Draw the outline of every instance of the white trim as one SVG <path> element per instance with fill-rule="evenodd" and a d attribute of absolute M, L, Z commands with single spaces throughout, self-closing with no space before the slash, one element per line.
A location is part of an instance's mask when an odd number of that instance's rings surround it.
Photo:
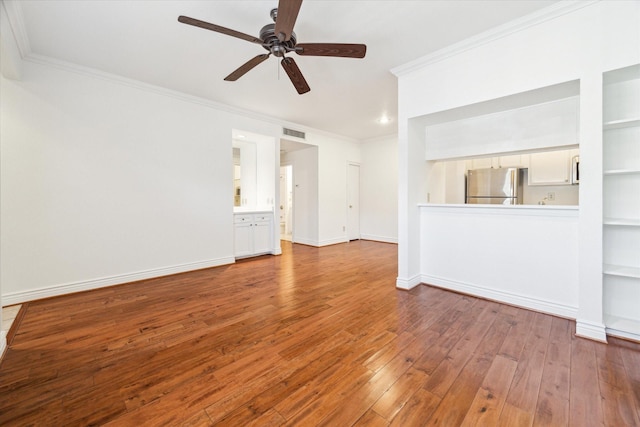
<path fill-rule="evenodd" d="M 613 328 L 606 327 L 608 328 L 605 328 L 606 332 L 606 334 L 611 336 L 625 339 L 630 340 L 637 342 L 640 342 L 640 334 L 637 334 L 622 330 L 618 330 Z"/>
<path fill-rule="evenodd" d="M 525 216 L 562 217 L 577 218 L 579 215 L 579 205 L 518 205 L 462 204 L 418 204 L 422 214 L 439 213 L 460 215 L 465 214 L 476 216 L 481 215 L 502 215 Z"/>
<path fill-rule="evenodd" d="M 13 35 L 14 39 L 23 59 L 31 54 L 30 44 L 24 21 L 21 4 L 16 0 L 2 0 L 2 4 L 6 12 Z"/>
<path fill-rule="evenodd" d="M 240 115 L 244 117 L 262 121 L 283 127 L 294 128 L 304 132 L 352 142 L 360 142 L 360 140 L 351 137 L 345 136 L 295 123 L 285 121 L 276 117 L 270 116 L 207 99 L 154 85 L 95 69 L 37 54 L 30 54 L 24 57 L 24 61 L 63 70 L 69 72 L 107 81 L 140 90 L 148 92 L 215 109 L 225 112 Z M 280 138 L 288 139 L 288 136 L 279 135 Z"/>
<path fill-rule="evenodd" d="M 398 242 L 398 238 L 396 237 L 381 236 L 377 235 L 367 234 L 361 234 L 361 239 L 364 240 L 376 241 L 386 243 L 390 243 L 397 244 Z"/>
<path fill-rule="evenodd" d="M 576 336 L 590 339 L 606 343 L 607 341 L 606 333 L 606 329 L 604 325 L 600 323 L 596 323 L 585 320 L 577 319 L 576 322 Z"/>
<path fill-rule="evenodd" d="M 427 66 L 500 39 L 528 28 L 562 16 L 598 2 L 600 0 L 591 0 L 589 1 L 579 0 L 565 1 L 560 1 L 538 11 L 496 27 L 461 41 L 405 64 L 391 69 L 391 73 L 398 77 L 408 74 Z"/>
<path fill-rule="evenodd" d="M 1 361 L 7 348 L 7 331 L 3 330 L 1 331 L 0 332 L 0 361 Z"/>
<path fill-rule="evenodd" d="M 234 257 L 225 257 L 223 258 L 215 259 L 172 266 L 119 275 L 64 284 L 50 286 L 43 288 L 21 292 L 16 292 L 2 295 L 3 304 L 7 306 L 40 299 L 95 289 L 137 281 L 202 269 L 235 263 Z"/>
<path fill-rule="evenodd" d="M 348 243 L 349 241 L 347 237 L 346 236 L 342 236 L 340 237 L 336 237 L 331 239 L 327 239 L 317 242 L 317 246 L 322 247 L 322 246 L 326 246 L 343 243 Z"/>
<path fill-rule="evenodd" d="M 393 140 L 393 141 L 397 142 L 398 138 L 398 134 L 397 131 L 395 132 L 384 135 L 372 137 L 361 140 L 361 142 L 365 144 L 367 143 L 371 143 L 389 141 Z"/>
<path fill-rule="evenodd" d="M 422 275 L 421 279 L 423 283 L 434 286 L 488 299 L 541 312 L 567 318 L 575 319 L 578 311 L 577 307 L 560 304 L 550 301 L 523 295 L 501 291 L 480 286 L 474 284 L 455 281 L 439 277 L 427 275 Z"/>
<path fill-rule="evenodd" d="M 300 238 L 296 236 L 294 241 L 293 239 L 292 242 L 293 243 L 301 244 L 309 246 L 317 247 L 321 246 L 317 240 L 306 239 L 304 238 Z"/>
<path fill-rule="evenodd" d="M 409 290 L 412 289 L 421 284 L 421 279 L 420 275 L 416 275 L 410 278 L 405 278 L 397 277 L 396 282 L 396 288 L 405 290 Z"/>

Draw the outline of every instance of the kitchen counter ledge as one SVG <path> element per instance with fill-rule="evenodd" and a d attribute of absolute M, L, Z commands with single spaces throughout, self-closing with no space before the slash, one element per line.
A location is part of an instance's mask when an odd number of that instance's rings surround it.
<path fill-rule="evenodd" d="M 421 211 L 434 213 L 439 212 L 443 212 L 459 214 L 483 214 L 535 216 L 562 216 L 577 217 L 579 212 L 579 206 L 575 205 L 516 205 L 466 204 L 440 204 L 425 203 L 417 205 Z"/>

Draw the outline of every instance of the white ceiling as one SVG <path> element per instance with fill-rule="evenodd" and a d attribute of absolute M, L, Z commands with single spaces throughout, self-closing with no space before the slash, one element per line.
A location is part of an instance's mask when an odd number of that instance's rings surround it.
<path fill-rule="evenodd" d="M 555 3 L 551 0 L 521 0 L 411 1 L 405 0 L 385 1 L 307 0 L 303 3 L 295 26 L 298 42 L 363 43 L 368 46 L 365 59 L 293 56 L 311 88 L 311 92 L 299 96 L 276 58 L 271 57 L 235 82 L 227 82 L 222 79 L 252 57 L 265 52 L 261 46 L 239 39 L 176 22 L 179 15 L 185 15 L 257 36 L 261 27 L 272 22 L 268 14 L 278 0 L 242 1 L 119 1 L 18 1 L 23 17 L 23 25 L 31 54 L 46 56 L 237 107 L 313 128 L 358 139 L 365 139 L 396 133 L 397 103 L 397 85 L 391 69 L 487 30 Z M 377 121 L 384 113 L 392 119 L 388 125 L 382 125 Z"/>

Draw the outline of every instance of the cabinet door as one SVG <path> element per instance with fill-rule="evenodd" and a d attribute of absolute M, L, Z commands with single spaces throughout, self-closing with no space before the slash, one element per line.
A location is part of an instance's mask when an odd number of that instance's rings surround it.
<path fill-rule="evenodd" d="M 496 167 L 498 166 L 494 163 L 494 158 L 486 157 L 488 158 L 476 158 L 471 160 L 471 168 L 469 169 L 480 169 Z"/>
<path fill-rule="evenodd" d="M 530 162 L 528 174 L 528 181 L 529 185 L 570 185 L 571 151 L 567 150 L 561 151 L 554 151 L 538 153 L 534 153 L 530 155 Z"/>
<path fill-rule="evenodd" d="M 234 253 L 235 257 L 240 257 L 249 255 L 253 254 L 253 225 L 251 221 L 247 223 L 236 223 L 234 233 Z"/>
<path fill-rule="evenodd" d="M 522 155 L 509 155 L 507 156 L 501 156 L 497 159 L 499 159 L 499 167 L 503 168 L 514 167 L 523 167 L 522 161 L 521 159 Z"/>
<path fill-rule="evenodd" d="M 258 221 L 253 224 L 253 253 L 256 254 L 267 253 L 272 251 L 271 246 L 271 221 Z"/>

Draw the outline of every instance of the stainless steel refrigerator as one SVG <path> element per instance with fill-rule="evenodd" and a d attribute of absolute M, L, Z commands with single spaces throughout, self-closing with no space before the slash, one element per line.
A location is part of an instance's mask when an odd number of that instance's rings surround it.
<path fill-rule="evenodd" d="M 511 205 L 522 204 L 522 185 L 520 179 L 519 168 L 489 168 L 483 169 L 468 170 L 467 175 L 466 204 L 492 204 Z"/>

